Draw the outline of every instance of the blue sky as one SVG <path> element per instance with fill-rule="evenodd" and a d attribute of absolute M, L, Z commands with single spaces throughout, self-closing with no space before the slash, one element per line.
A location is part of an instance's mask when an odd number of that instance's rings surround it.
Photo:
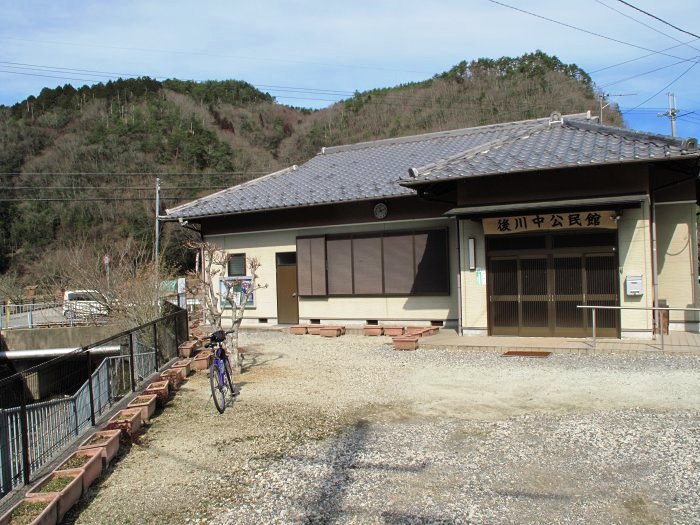
<path fill-rule="evenodd" d="M 321 108 L 354 92 L 426 79 L 462 61 L 485 57 L 516 56 L 539 49 L 588 70 L 602 92 L 620 96 L 610 97 L 622 107 L 627 124 L 635 129 L 670 135 L 670 119 L 656 116 L 668 108 L 667 92 L 674 92 L 679 110 L 678 135 L 700 137 L 700 40 L 636 11 L 619 0 L 502 0 L 504 4 L 534 13 L 529 14 L 486 0 L 440 1 L 388 0 L 332 2 L 314 0 L 247 2 L 216 0 L 162 0 L 80 1 L 0 0 L 0 104 L 14 104 L 46 86 L 89 84 L 123 76 L 147 75 L 152 77 L 202 80 L 232 78 L 247 81 L 275 96 L 281 104 Z M 629 0 L 633 4 L 686 31 L 700 35 L 697 0 Z M 603 35 L 595 36 L 566 25 Z M 560 22 L 546 21 L 535 14 Z"/>

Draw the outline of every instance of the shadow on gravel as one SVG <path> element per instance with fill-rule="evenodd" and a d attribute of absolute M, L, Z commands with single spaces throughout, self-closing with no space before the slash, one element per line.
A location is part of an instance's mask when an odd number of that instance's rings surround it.
<path fill-rule="evenodd" d="M 361 420 L 354 424 L 351 430 L 344 432 L 334 442 L 325 458 L 319 458 L 319 462 L 331 466 L 331 472 L 319 483 L 320 489 L 313 500 L 306 505 L 306 515 L 303 523 L 323 524 L 334 523 L 344 515 L 342 506 L 345 494 L 351 484 L 356 472 L 363 469 L 414 472 L 423 470 L 425 465 L 407 467 L 358 462 L 360 455 L 364 448 L 368 438 L 370 423 L 365 420 Z M 388 523 L 440 523 L 433 518 L 417 516 L 395 515 L 395 521 L 391 521 L 391 515 L 387 513 Z"/>

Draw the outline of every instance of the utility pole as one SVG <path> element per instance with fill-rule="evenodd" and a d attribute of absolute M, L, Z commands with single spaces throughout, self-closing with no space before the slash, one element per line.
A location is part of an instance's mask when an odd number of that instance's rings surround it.
<path fill-rule="evenodd" d="M 603 110 L 611 105 L 609 103 L 604 103 L 607 97 L 611 97 L 630 96 L 636 95 L 636 93 L 620 94 L 601 93 L 599 98 L 600 108 L 600 113 L 599 117 L 600 124 L 603 124 Z"/>
<path fill-rule="evenodd" d="M 668 92 L 668 106 L 669 108 L 667 112 L 658 114 L 659 117 L 669 117 L 671 124 L 671 133 L 672 137 L 676 137 L 676 123 L 678 111 L 676 107 L 675 93 Z"/>
<path fill-rule="evenodd" d="M 155 210 L 155 232 L 154 253 L 155 275 L 155 300 L 156 308 L 160 309 L 159 298 L 160 285 L 159 268 L 159 245 L 160 227 L 159 222 L 160 200 L 160 179 L 156 177 Z"/>

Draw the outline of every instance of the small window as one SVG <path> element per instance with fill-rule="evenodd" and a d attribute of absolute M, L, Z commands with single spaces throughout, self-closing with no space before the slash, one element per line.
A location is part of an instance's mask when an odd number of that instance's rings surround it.
<path fill-rule="evenodd" d="M 228 262 L 228 276 L 246 276 L 246 259 L 245 254 L 234 254 L 229 257 Z"/>

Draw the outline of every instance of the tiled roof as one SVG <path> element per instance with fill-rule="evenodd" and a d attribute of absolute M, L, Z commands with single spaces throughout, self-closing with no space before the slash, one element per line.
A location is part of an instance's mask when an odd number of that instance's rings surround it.
<path fill-rule="evenodd" d="M 179 206 L 167 211 L 167 218 L 184 219 L 403 196 L 415 194 L 410 185 L 479 175 L 638 160 L 649 160 L 681 156 L 692 150 L 694 142 L 638 133 L 584 121 L 585 115 L 575 115 L 554 123 L 547 118 L 478 127 L 327 148 L 303 165 L 291 167 Z"/>
<path fill-rule="evenodd" d="M 564 118 L 543 128 L 484 147 L 476 147 L 449 159 L 443 159 L 431 164 L 415 168 L 402 180 L 402 184 L 409 187 L 426 183 L 505 173 L 533 171 L 644 161 L 652 161 L 685 157 L 700 156 L 695 139 L 681 139 L 611 127 L 577 119 Z"/>

